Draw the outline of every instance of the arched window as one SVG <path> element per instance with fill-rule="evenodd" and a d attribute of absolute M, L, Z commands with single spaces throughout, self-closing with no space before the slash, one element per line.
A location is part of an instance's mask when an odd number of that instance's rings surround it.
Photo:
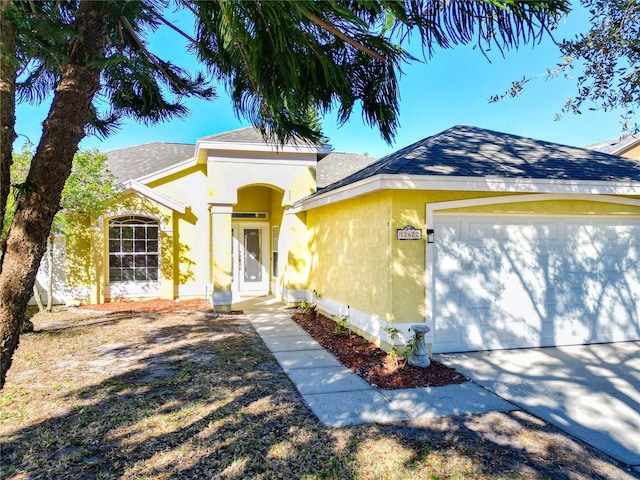
<path fill-rule="evenodd" d="M 108 231 L 109 282 L 157 282 L 159 277 L 159 228 L 158 221 L 144 217 L 134 216 L 128 216 L 110 220 Z"/>

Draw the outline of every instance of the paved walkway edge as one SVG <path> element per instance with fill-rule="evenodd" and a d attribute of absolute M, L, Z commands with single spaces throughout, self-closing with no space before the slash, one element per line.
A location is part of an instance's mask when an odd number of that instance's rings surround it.
<path fill-rule="evenodd" d="M 245 314 L 303 398 L 305 402 L 323 425 L 330 427 L 337 427 L 365 423 L 381 423 L 496 411 L 511 411 L 517 409 L 514 405 L 471 382 L 441 387 L 398 390 L 382 390 L 373 387 L 360 377 L 339 363 L 335 357 L 325 350 L 284 312 L 281 304 L 269 301 L 255 303 L 251 309 L 244 309 Z"/>

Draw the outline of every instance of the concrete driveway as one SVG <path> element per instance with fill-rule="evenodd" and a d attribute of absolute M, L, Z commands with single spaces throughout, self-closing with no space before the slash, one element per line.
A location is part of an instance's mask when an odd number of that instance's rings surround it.
<path fill-rule="evenodd" d="M 520 408 L 560 428 L 640 472 L 640 341 L 595 345 L 435 355 L 437 360 L 455 368 L 475 382 Z"/>

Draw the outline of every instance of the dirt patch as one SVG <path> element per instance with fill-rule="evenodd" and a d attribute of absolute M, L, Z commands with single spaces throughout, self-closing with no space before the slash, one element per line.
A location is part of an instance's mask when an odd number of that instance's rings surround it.
<path fill-rule="evenodd" d="M 291 315 L 294 321 L 304 328 L 316 341 L 335 356 L 344 365 L 364 379 L 373 386 L 387 390 L 426 387 L 435 387 L 466 382 L 467 378 L 455 370 L 436 361 L 432 361 L 430 366 L 425 368 L 417 367 L 406 364 L 404 359 L 397 360 L 364 338 L 350 331 L 336 333 L 336 322 L 323 315 L 304 314 L 297 311 L 292 311 Z"/>
<path fill-rule="evenodd" d="M 94 312 L 123 312 L 127 311 L 144 312 L 173 312 L 186 311 L 213 312 L 210 302 L 204 299 L 174 300 L 154 299 L 141 301 L 119 300 L 101 304 L 83 305 L 75 308 L 79 310 Z"/>

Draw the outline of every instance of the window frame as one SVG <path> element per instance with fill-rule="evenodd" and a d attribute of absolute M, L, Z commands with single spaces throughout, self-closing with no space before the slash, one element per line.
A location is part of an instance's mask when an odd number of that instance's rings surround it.
<path fill-rule="evenodd" d="M 151 285 L 158 284 L 160 280 L 160 236 L 161 232 L 160 222 L 156 219 L 141 215 L 126 215 L 109 219 L 107 223 L 106 248 L 107 254 L 107 264 L 106 269 L 107 283 L 111 285 L 138 284 L 146 284 Z"/>
<path fill-rule="evenodd" d="M 277 278 L 279 273 L 278 254 L 279 230 L 279 225 L 272 225 L 272 231 L 271 248 L 272 260 L 271 258 L 272 277 Z"/>

